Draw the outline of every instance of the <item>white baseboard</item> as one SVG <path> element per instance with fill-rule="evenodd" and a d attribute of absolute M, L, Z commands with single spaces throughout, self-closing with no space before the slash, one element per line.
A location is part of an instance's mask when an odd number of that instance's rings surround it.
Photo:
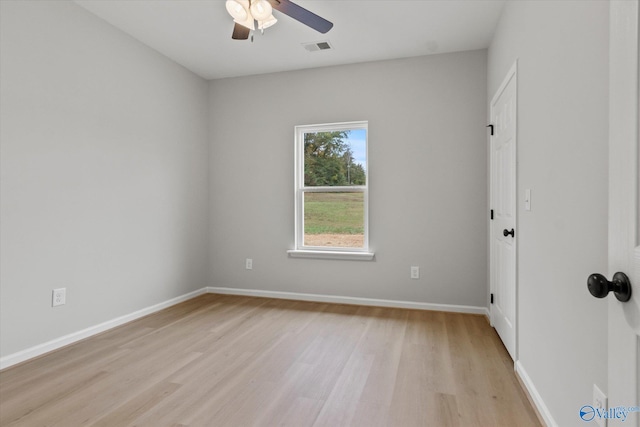
<path fill-rule="evenodd" d="M 548 408 L 541 397 L 531 379 L 526 372 L 520 361 L 516 361 L 515 366 L 516 374 L 518 375 L 525 386 L 539 413 L 547 427 L 558 427 L 558 425 L 552 416 Z"/>
<path fill-rule="evenodd" d="M 108 330 L 137 319 L 206 293 L 239 295 L 294 300 L 346 304 L 387 307 L 478 314 L 489 316 L 489 310 L 485 307 L 427 303 L 339 296 L 302 293 L 256 290 L 219 287 L 207 287 L 186 294 L 88 328 L 84 329 L 0 358 L 0 370 L 4 369 Z"/>
<path fill-rule="evenodd" d="M 316 294 L 246 289 L 219 287 L 208 287 L 207 292 L 212 293 L 261 297 L 281 299 L 319 302 L 373 306 L 438 311 L 475 314 L 481 314 L 489 317 L 489 312 L 487 307 L 441 304 L 392 300 L 340 296 Z"/>
<path fill-rule="evenodd" d="M 200 289 L 157 304 L 117 318 L 102 323 L 55 339 L 39 345 L 0 358 L 0 370 L 7 368 L 14 365 L 36 357 L 105 331 L 153 313 L 203 294 L 207 292 L 207 288 Z"/>

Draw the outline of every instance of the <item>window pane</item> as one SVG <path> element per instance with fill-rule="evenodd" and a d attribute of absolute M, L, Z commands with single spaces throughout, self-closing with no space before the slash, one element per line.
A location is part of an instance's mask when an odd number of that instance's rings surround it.
<path fill-rule="evenodd" d="M 336 247 L 345 248 L 364 248 L 364 193 L 360 192 L 304 192 L 304 246 Z"/>
<path fill-rule="evenodd" d="M 304 133 L 304 186 L 359 186 L 366 185 L 366 129 L 353 129 L 342 131 L 316 132 Z"/>

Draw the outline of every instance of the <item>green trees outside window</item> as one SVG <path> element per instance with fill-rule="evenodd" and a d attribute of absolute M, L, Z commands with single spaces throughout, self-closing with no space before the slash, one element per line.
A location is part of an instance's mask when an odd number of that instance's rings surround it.
<path fill-rule="evenodd" d="M 354 161 L 354 153 L 348 141 L 350 130 L 344 131 L 324 132 L 304 133 L 304 186 L 358 186 L 366 184 L 366 174 L 362 165 Z"/>

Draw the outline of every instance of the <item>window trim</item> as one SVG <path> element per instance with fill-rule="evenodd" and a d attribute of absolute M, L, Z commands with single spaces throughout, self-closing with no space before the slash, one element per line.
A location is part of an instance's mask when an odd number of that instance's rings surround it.
<path fill-rule="evenodd" d="M 287 252 L 291 257 L 331 259 L 364 260 L 372 260 L 374 256 L 369 247 L 369 157 L 368 152 L 369 146 L 368 121 L 346 122 L 295 126 L 294 131 L 295 146 L 294 153 L 295 158 L 294 167 L 294 196 L 295 200 L 294 217 L 295 222 L 294 249 Z M 359 186 L 323 186 L 305 187 L 304 182 L 304 133 L 351 130 L 363 128 L 366 132 L 365 157 L 366 155 L 365 185 Z M 364 241 L 363 248 L 304 246 L 304 196 L 305 192 L 352 192 L 363 193 L 364 205 Z"/>

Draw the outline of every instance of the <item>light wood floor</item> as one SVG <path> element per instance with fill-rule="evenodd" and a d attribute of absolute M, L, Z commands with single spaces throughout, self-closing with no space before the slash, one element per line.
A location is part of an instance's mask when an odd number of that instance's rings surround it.
<path fill-rule="evenodd" d="M 483 316 L 409 310 L 303 302 L 207 294 L 20 365 L 0 372 L 0 426 L 9 426 L 231 426 L 457 426 L 540 426 L 539 422 L 513 372 L 513 364 L 501 342 Z"/>

